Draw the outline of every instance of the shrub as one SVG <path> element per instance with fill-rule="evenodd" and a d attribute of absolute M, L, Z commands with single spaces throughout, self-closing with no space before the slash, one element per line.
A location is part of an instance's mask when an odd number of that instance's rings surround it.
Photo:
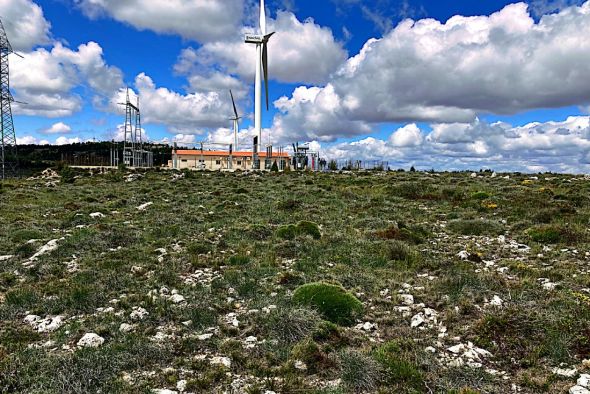
<path fill-rule="evenodd" d="M 397 340 L 385 343 L 374 352 L 374 357 L 383 369 L 388 383 L 401 384 L 405 387 L 412 387 L 419 390 L 423 385 L 423 378 L 421 372 L 412 360 L 414 357 L 414 344 L 410 341 Z"/>
<path fill-rule="evenodd" d="M 279 171 L 278 166 L 276 160 L 271 167 L 271 172 L 277 172 Z"/>
<path fill-rule="evenodd" d="M 282 226 L 277 230 L 276 235 L 280 238 L 290 240 L 294 239 L 298 234 L 298 230 L 296 225 L 290 224 L 291 225 Z"/>
<path fill-rule="evenodd" d="M 247 265 L 250 261 L 250 257 L 245 255 L 235 255 L 230 257 L 229 261 L 229 265 L 232 266 L 240 266 Z"/>
<path fill-rule="evenodd" d="M 411 246 L 404 242 L 399 240 L 393 240 L 385 244 L 385 258 L 392 261 L 398 261 L 406 263 L 411 265 L 419 261 L 419 255 Z"/>
<path fill-rule="evenodd" d="M 471 196 L 472 199 L 480 200 L 484 200 L 489 198 L 492 196 L 488 193 L 483 191 L 480 191 L 473 193 Z"/>
<path fill-rule="evenodd" d="M 308 221 L 302 221 L 298 223 L 297 228 L 300 234 L 310 235 L 311 236 L 315 239 L 320 239 L 321 237 L 321 233 L 318 225 L 315 223 Z"/>
<path fill-rule="evenodd" d="M 22 229 L 13 233 L 11 238 L 14 243 L 17 243 L 26 242 L 30 240 L 37 239 L 42 239 L 43 237 L 41 233 L 35 230 L 23 229 Z"/>
<path fill-rule="evenodd" d="M 559 228 L 551 226 L 538 226 L 540 227 L 531 228 L 527 230 L 527 234 L 531 240 L 541 243 L 556 243 L 560 242 L 561 238 L 561 232 Z"/>
<path fill-rule="evenodd" d="M 288 344 L 296 343 L 308 337 L 316 328 L 321 319 L 317 311 L 301 307 L 295 308 L 282 307 L 274 310 L 269 314 L 265 316 L 261 314 L 261 325 L 271 338 L 275 339 Z"/>
<path fill-rule="evenodd" d="M 341 325 L 349 325 L 353 324 L 356 318 L 361 315 L 363 308 L 362 303 L 353 295 L 340 286 L 326 283 L 317 282 L 303 285 L 296 289 L 293 296 L 293 300 L 299 304 L 311 306 L 315 308 L 321 313 L 323 317 L 332 322 Z"/>
<path fill-rule="evenodd" d="M 356 351 L 345 351 L 340 354 L 341 374 L 342 381 L 352 392 L 372 392 L 376 389 L 381 374 L 378 364 L 371 358 Z"/>
<path fill-rule="evenodd" d="M 327 361 L 326 356 L 322 352 L 318 344 L 316 344 L 312 339 L 308 339 L 295 345 L 291 352 L 291 358 L 295 360 L 299 360 L 305 363 L 310 373 L 315 373 L 326 368 L 322 368 L 322 364 Z"/>
<path fill-rule="evenodd" d="M 248 227 L 247 232 L 248 237 L 255 240 L 264 240 L 271 236 L 272 234 L 272 229 L 264 225 L 259 224 L 255 224 Z"/>
<path fill-rule="evenodd" d="M 286 199 L 288 200 L 281 201 L 278 205 L 279 209 L 286 210 L 292 210 L 297 208 L 301 206 L 301 202 L 293 199 Z"/>
<path fill-rule="evenodd" d="M 307 221 L 301 221 L 297 225 L 289 224 L 291 225 L 281 226 L 277 231 L 277 236 L 284 239 L 291 240 L 300 235 L 309 235 L 315 239 L 321 239 L 321 233 L 318 225 L 315 223 Z"/>
<path fill-rule="evenodd" d="M 497 222 L 483 219 L 478 219 L 464 220 L 460 219 L 449 222 L 448 227 L 451 231 L 464 235 L 473 235 L 477 236 L 482 235 L 498 235 L 503 234 L 504 230 L 501 224 Z"/>

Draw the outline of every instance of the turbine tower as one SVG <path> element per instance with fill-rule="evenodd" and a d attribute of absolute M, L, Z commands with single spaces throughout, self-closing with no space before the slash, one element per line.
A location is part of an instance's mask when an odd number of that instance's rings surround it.
<path fill-rule="evenodd" d="M 0 116 L 1 128 L 0 132 L 1 144 L 1 179 L 16 175 L 18 163 L 17 158 L 17 144 L 11 108 L 11 103 L 15 101 L 10 91 L 9 67 L 8 54 L 15 53 L 17 56 L 22 57 L 14 52 L 7 37 L 2 21 L 0 19 Z"/>
<path fill-rule="evenodd" d="M 260 0 L 260 34 L 247 34 L 244 42 L 256 45 L 256 67 L 255 90 L 255 132 L 258 137 L 258 147 L 257 151 L 261 153 L 262 133 L 262 88 L 261 84 L 262 80 L 262 76 L 264 76 L 266 99 L 266 108 L 269 109 L 268 86 L 268 54 L 267 45 L 270 38 L 274 33 L 266 34 L 266 20 L 264 0 Z"/>
<path fill-rule="evenodd" d="M 230 94 L 232 102 L 234 114 L 234 117 L 229 119 L 233 121 L 234 139 L 233 149 L 237 152 L 239 150 L 238 145 L 238 137 L 239 121 L 241 118 L 238 114 L 233 95 L 232 91 L 230 89 Z"/>

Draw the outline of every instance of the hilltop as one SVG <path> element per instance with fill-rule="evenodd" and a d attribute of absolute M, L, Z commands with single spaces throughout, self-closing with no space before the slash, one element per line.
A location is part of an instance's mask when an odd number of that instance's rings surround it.
<path fill-rule="evenodd" d="M 357 172 L 260 174 L 250 173 L 204 173 L 164 171 L 89 173 L 64 167 L 59 174 L 48 171 L 38 178 L 3 182 L 0 195 L 0 392 L 13 393 L 159 392 L 314 393 L 378 392 L 385 393 L 513 393 L 566 392 L 578 383 L 582 391 L 590 364 L 590 181 L 579 176 L 502 174 Z"/>

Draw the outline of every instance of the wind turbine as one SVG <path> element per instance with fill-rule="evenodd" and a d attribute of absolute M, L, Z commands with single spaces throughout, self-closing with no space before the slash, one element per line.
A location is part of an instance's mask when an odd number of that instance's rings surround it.
<path fill-rule="evenodd" d="M 238 149 L 238 137 L 239 121 L 241 118 L 238 114 L 233 95 L 233 94 L 230 88 L 230 96 L 231 96 L 234 113 L 234 117 L 229 119 L 233 121 L 234 135 L 234 149 L 237 153 Z"/>
<path fill-rule="evenodd" d="M 255 92 L 255 132 L 258 136 L 258 143 L 262 144 L 262 106 L 261 101 L 262 89 L 261 84 L 262 76 L 264 75 L 265 90 L 266 96 L 266 108 L 269 109 L 268 84 L 268 52 L 267 45 L 270 38 L 275 33 L 273 32 L 269 34 L 266 33 L 266 20 L 264 0 L 260 0 L 260 34 L 246 34 L 245 43 L 256 44 L 256 69 Z M 261 150 L 259 145 L 258 153 Z"/>

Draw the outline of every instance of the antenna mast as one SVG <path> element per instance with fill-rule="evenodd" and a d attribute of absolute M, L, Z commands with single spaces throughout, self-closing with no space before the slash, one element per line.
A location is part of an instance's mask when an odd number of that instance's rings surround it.
<path fill-rule="evenodd" d="M 1 175 L 1 179 L 17 175 L 18 167 L 17 144 L 12 114 L 11 105 L 14 99 L 10 91 L 9 64 L 8 55 L 14 53 L 1 20 L 0 21 L 0 116 L 1 128 L 0 132 L 1 144 Z"/>

